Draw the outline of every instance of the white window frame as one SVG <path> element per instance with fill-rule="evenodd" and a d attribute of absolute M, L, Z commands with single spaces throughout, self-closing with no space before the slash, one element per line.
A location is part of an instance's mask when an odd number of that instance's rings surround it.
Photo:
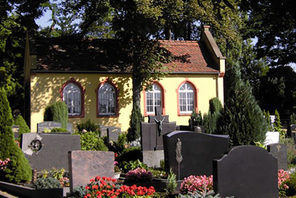
<path fill-rule="evenodd" d="M 180 114 L 191 114 L 195 107 L 195 92 L 194 87 L 189 83 L 187 82 L 183 84 L 179 87 L 178 93 L 179 95 L 179 110 Z M 189 100 L 193 101 L 193 105 L 190 104 Z M 185 110 L 182 109 L 181 106 L 184 106 L 185 104 Z M 186 97 L 181 97 L 181 95 L 185 96 Z M 182 90 L 180 89 L 184 87 L 184 89 Z M 191 107 L 192 105 L 192 109 Z"/>
<path fill-rule="evenodd" d="M 98 96 L 97 94 L 98 103 L 98 115 L 101 116 L 111 116 L 116 115 L 117 106 L 116 103 L 116 90 L 114 86 L 112 84 L 108 83 L 105 83 L 101 84 L 98 90 Z M 101 105 L 105 106 L 105 108 L 106 112 L 101 112 L 102 108 Z"/>
<path fill-rule="evenodd" d="M 162 108 L 163 101 L 161 100 L 163 100 L 162 95 L 162 91 L 163 91 L 161 87 L 156 83 L 153 83 L 152 88 L 151 90 L 146 90 L 146 103 L 145 110 L 146 108 L 146 113 L 149 115 L 155 114 L 155 107 L 160 107 Z M 150 95 L 149 97 L 150 94 L 152 97 L 152 104 L 153 105 L 149 104 L 148 99 L 150 99 Z M 148 111 L 148 106 L 152 107 L 152 111 Z M 156 104 L 157 102 L 158 101 L 160 101 L 160 105 Z M 159 95 L 159 100 L 158 100 L 157 99 L 157 95 Z"/>
<path fill-rule="evenodd" d="M 66 104 L 68 108 L 68 115 L 71 116 L 80 116 L 82 111 L 81 104 L 82 99 L 81 88 L 77 85 L 76 84 L 71 82 L 72 83 L 68 83 L 63 89 L 63 100 Z"/>

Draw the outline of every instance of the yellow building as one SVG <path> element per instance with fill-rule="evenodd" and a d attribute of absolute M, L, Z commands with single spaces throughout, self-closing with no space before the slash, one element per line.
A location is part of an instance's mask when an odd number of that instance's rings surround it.
<path fill-rule="evenodd" d="M 46 39 L 42 38 L 31 40 L 27 39 L 25 58 L 26 118 L 30 123 L 31 132 L 37 132 L 37 123 L 42 122 L 46 106 L 57 101 L 65 101 L 68 107 L 69 117 L 69 122 L 76 123 L 90 119 L 94 122 L 103 125 L 121 127 L 122 131 L 127 131 L 132 107 L 132 85 L 131 74 L 127 72 L 119 72 L 117 67 L 120 62 L 121 55 L 117 53 L 115 40 L 87 40 L 81 41 L 57 38 Z M 177 56 L 183 56 L 187 60 L 176 60 L 164 66 L 171 71 L 160 80 L 154 82 L 151 90 L 144 90 L 141 94 L 141 111 L 147 121 L 147 115 L 153 115 L 156 106 L 162 107 L 163 115 L 169 115 L 170 121 L 176 121 L 178 125 L 187 125 L 193 109 L 203 113 L 208 112 L 210 99 L 217 96 L 223 104 L 224 100 L 223 79 L 225 71 L 225 60 L 215 42 L 209 30 L 209 26 L 205 26 L 200 41 L 160 41 L 161 45 Z"/>

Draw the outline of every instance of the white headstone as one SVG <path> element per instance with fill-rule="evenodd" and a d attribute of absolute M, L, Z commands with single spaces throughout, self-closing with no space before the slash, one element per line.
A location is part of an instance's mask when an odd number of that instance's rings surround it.
<path fill-rule="evenodd" d="M 270 131 L 266 133 L 266 137 L 264 143 L 264 145 L 275 144 L 275 143 L 279 143 L 279 132 L 270 132 Z"/>

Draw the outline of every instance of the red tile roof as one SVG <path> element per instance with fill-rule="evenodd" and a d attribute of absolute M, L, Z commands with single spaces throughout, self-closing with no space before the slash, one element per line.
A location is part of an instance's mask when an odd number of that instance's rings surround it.
<path fill-rule="evenodd" d="M 80 40 L 53 38 L 49 39 L 43 38 L 37 38 L 31 41 L 30 51 L 31 55 L 36 55 L 36 65 L 35 69 L 39 71 L 86 71 L 109 72 L 121 72 L 120 65 L 124 63 L 125 57 L 121 57 L 120 53 L 117 49 L 116 40 L 101 40 L 97 39 L 78 41 Z M 206 48 L 203 44 L 196 41 L 178 41 L 160 40 L 161 46 L 167 49 L 174 57 L 171 63 L 164 64 L 164 70 L 169 73 L 219 73 L 218 67 L 214 62 Z M 124 72 L 128 72 L 127 68 Z"/>
<path fill-rule="evenodd" d="M 211 58 L 208 51 L 206 50 L 204 46 L 196 41 L 190 41 L 168 40 L 161 40 L 160 42 L 162 46 L 172 53 L 172 55 L 179 57 L 173 61 L 169 63 L 164 65 L 167 69 L 168 72 L 177 73 L 189 72 L 190 73 L 215 73 L 219 72 L 217 66 Z"/>

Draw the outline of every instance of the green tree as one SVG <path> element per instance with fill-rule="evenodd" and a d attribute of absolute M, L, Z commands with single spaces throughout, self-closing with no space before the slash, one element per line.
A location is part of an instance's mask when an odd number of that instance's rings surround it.
<path fill-rule="evenodd" d="M 10 107 L 7 98 L 5 90 L 2 88 L 0 88 L 0 159 L 4 159 L 9 158 L 11 161 L 8 166 L 4 171 L 4 174 L 2 180 L 17 183 L 23 182 L 30 181 L 32 177 L 32 171 L 28 161 L 25 157 L 21 149 L 17 145 L 14 140 L 12 129 L 13 118 L 12 116 Z"/>
<path fill-rule="evenodd" d="M 13 109 L 19 109 L 23 110 L 24 91 L 23 84 L 23 70 L 24 60 L 23 56 L 25 45 L 25 35 L 26 31 L 34 32 L 38 27 L 35 23 L 34 19 L 41 15 L 43 11 L 39 8 L 41 3 L 48 0 L 33 1 L 19 0 L 8 0 L 6 1 L 1 1 L 0 16 L 0 83 L 0 87 L 4 87 L 7 92 L 8 97 Z"/>
<path fill-rule="evenodd" d="M 218 133 L 229 134 L 231 143 L 234 146 L 239 145 L 243 145 L 254 144 L 254 142 L 263 142 L 267 128 L 267 124 L 264 118 L 264 116 L 255 98 L 252 94 L 251 88 L 248 82 L 246 83 L 240 78 L 240 74 L 238 68 L 234 74 L 235 76 L 232 88 L 230 92 L 231 96 L 226 102 L 225 107 L 222 111 L 221 116 L 218 121 L 218 127 L 217 129 Z"/>
<path fill-rule="evenodd" d="M 263 57 L 267 56 L 269 61 L 272 66 L 282 66 L 286 65 L 290 63 L 296 63 L 296 33 L 295 29 L 296 23 L 296 14 L 294 8 L 294 1 L 292 0 L 281 1 L 259 0 L 242 0 L 240 4 L 240 8 L 245 11 L 249 12 L 248 21 L 248 28 L 245 27 L 246 37 L 251 38 L 257 37 L 258 41 L 256 44 L 256 50 L 258 53 L 258 57 Z"/>

